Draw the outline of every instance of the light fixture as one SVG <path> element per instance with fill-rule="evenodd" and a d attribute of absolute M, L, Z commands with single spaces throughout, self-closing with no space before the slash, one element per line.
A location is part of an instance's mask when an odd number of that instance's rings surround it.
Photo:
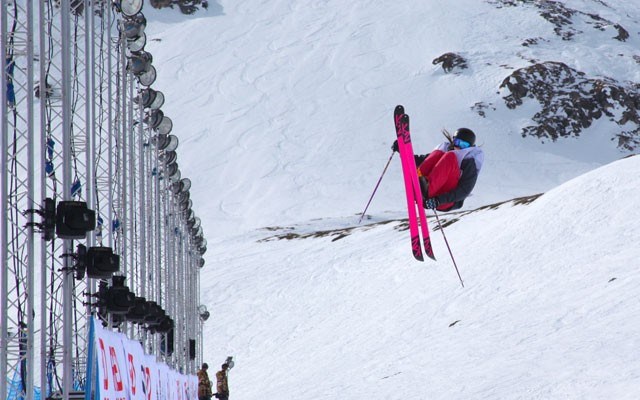
<path fill-rule="evenodd" d="M 138 13 L 134 15 L 124 19 L 123 22 L 123 31 L 125 38 L 131 40 L 135 40 L 143 34 L 147 24 L 147 20 L 142 13 Z"/>
<path fill-rule="evenodd" d="M 195 230 L 197 231 L 201 226 L 201 220 L 199 217 L 195 217 L 194 219 L 194 223 L 193 224 L 190 228 L 191 230 Z M 194 234 L 194 236 L 198 236 L 200 235 Z"/>
<path fill-rule="evenodd" d="M 198 248 L 199 253 L 201 256 L 205 254 L 207 250 L 207 246 L 205 245 L 202 246 Z"/>
<path fill-rule="evenodd" d="M 186 192 L 188 192 L 191 187 L 191 179 L 187 178 L 183 178 L 177 182 L 171 184 L 171 191 L 175 194 Z"/>
<path fill-rule="evenodd" d="M 78 244 L 76 248 L 76 253 L 73 258 L 75 259 L 75 263 L 74 267 L 75 273 L 75 279 L 80 280 L 84 279 L 86 270 L 86 256 L 87 250 L 86 246 L 82 244 Z"/>
<path fill-rule="evenodd" d="M 169 117 L 165 116 L 164 117 L 159 125 L 155 128 L 159 134 L 168 134 L 172 131 L 173 125 L 172 121 Z"/>
<path fill-rule="evenodd" d="M 198 266 L 200 269 L 204 267 L 205 263 L 205 262 L 204 258 L 201 257 L 198 261 Z"/>
<path fill-rule="evenodd" d="M 129 311 L 126 316 L 126 319 L 129 321 L 140 324 L 145 322 L 145 318 L 150 311 L 150 305 L 144 297 L 135 297 L 134 305 Z"/>
<path fill-rule="evenodd" d="M 197 228 L 194 224 L 194 226 L 191 230 L 191 234 L 194 236 L 199 236 L 203 235 L 202 226 L 198 224 Z"/>
<path fill-rule="evenodd" d="M 182 204 L 188 202 L 188 201 L 190 198 L 190 192 L 188 191 L 183 191 L 179 193 L 175 195 L 175 197 L 178 204 Z M 177 182 L 175 183 L 180 183 L 178 182 Z"/>
<path fill-rule="evenodd" d="M 179 142 L 178 138 L 174 135 L 168 135 L 168 142 L 165 148 L 164 147 L 165 152 L 175 152 L 178 146 Z"/>
<path fill-rule="evenodd" d="M 153 59 L 152 55 L 148 52 L 144 51 L 136 51 L 131 53 L 127 56 L 128 58 L 128 63 L 127 68 L 129 72 L 138 77 L 145 73 L 149 71 L 153 68 L 152 63 Z"/>
<path fill-rule="evenodd" d="M 175 163 L 168 164 L 165 170 L 166 176 L 169 177 L 170 177 L 181 174 L 180 173 L 179 168 L 177 164 L 178 163 L 173 162 Z"/>
<path fill-rule="evenodd" d="M 149 69 L 149 70 L 138 76 L 137 75 L 138 81 L 142 86 L 147 86 L 147 87 L 151 85 L 155 82 L 157 75 L 155 67 L 154 68 L 152 64 Z"/>
<path fill-rule="evenodd" d="M 85 259 L 86 271 L 88 277 L 94 279 L 106 279 L 112 276 L 113 273 L 117 273 L 120 268 L 120 259 L 119 255 L 113 253 L 113 249 L 109 247 L 94 246 L 89 248 L 86 253 Z"/>
<path fill-rule="evenodd" d="M 200 305 L 198 308 L 198 312 L 201 320 L 204 321 L 208 320 L 209 316 L 210 318 L 210 314 L 207 310 L 207 307 L 204 305 Z"/>
<path fill-rule="evenodd" d="M 172 174 L 168 174 L 169 181 L 171 182 L 175 182 L 181 179 L 181 172 L 179 168 Z"/>
<path fill-rule="evenodd" d="M 188 178 L 184 178 L 180 180 L 183 185 L 183 191 L 189 191 L 191 187 L 191 180 Z"/>
<path fill-rule="evenodd" d="M 143 0 L 120 0 L 120 10 L 122 14 L 128 17 L 133 16 L 139 13 L 143 6 Z"/>
<path fill-rule="evenodd" d="M 132 52 L 138 52 L 143 50 L 146 44 L 146 35 L 144 32 L 136 38 L 134 39 L 127 39 L 127 45 L 128 49 Z"/>
<path fill-rule="evenodd" d="M 150 327 L 157 325 L 162 319 L 166 314 L 162 307 L 158 305 L 155 301 L 148 301 L 148 311 L 144 318 L 144 322 Z"/>
<path fill-rule="evenodd" d="M 86 233 L 95 229 L 96 222 L 95 211 L 88 209 L 86 202 L 72 201 L 63 201 L 58 203 L 56 214 L 56 235 L 62 239 L 85 239 Z"/>
<path fill-rule="evenodd" d="M 150 128 L 156 128 L 161 122 L 164 115 L 162 111 L 158 109 L 159 110 L 152 110 L 146 114 L 145 119 L 144 117 L 143 122 L 147 124 Z"/>
<path fill-rule="evenodd" d="M 164 103 L 165 99 L 164 94 L 160 91 L 155 91 L 156 95 L 154 100 L 153 101 L 148 107 L 148 108 L 153 109 L 159 109 Z"/>
<path fill-rule="evenodd" d="M 135 306 L 135 296 L 125 284 L 126 276 L 112 276 L 112 286 L 108 289 L 106 307 L 108 313 L 119 315 L 124 315 L 128 314 L 131 308 Z"/>
<path fill-rule="evenodd" d="M 45 241 L 49 241 L 53 240 L 54 236 L 56 221 L 56 207 L 55 200 L 51 198 L 44 198 L 44 205 L 41 210 L 41 214 L 42 218 L 41 228 L 43 232 Z"/>
<path fill-rule="evenodd" d="M 184 212 L 185 211 L 192 207 L 193 203 L 191 199 L 188 199 L 188 200 L 179 204 L 180 210 Z"/>
<path fill-rule="evenodd" d="M 169 140 L 168 135 L 157 135 L 153 137 L 152 136 L 151 142 L 156 146 L 157 150 L 165 150 L 169 143 Z"/>
<path fill-rule="evenodd" d="M 144 108 L 151 108 L 151 104 L 153 104 L 156 99 L 158 92 L 150 88 L 146 88 L 139 91 L 137 96 L 134 98 L 134 102 L 140 106 Z"/>
<path fill-rule="evenodd" d="M 174 151 L 169 151 L 165 150 L 165 152 L 159 156 L 159 161 L 160 161 L 167 165 L 171 164 L 176 162 L 177 158 L 177 153 Z"/>

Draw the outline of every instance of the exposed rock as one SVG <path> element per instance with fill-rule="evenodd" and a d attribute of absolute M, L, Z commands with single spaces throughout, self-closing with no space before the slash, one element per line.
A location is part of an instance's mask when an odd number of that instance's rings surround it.
<path fill-rule="evenodd" d="M 456 53 L 448 52 L 433 60 L 432 63 L 433 65 L 442 64 L 443 70 L 447 73 L 451 72 L 454 68 L 463 69 L 467 69 L 468 67 L 466 59 Z"/>
<path fill-rule="evenodd" d="M 493 103 L 476 102 L 471 108 L 474 111 L 479 115 L 484 118 L 486 117 L 486 112 L 484 111 L 490 108 L 494 111 L 497 109 L 493 106 Z"/>
<path fill-rule="evenodd" d="M 522 136 L 533 136 L 555 140 L 560 137 L 579 136 L 582 130 L 589 127 L 595 120 L 605 117 L 621 126 L 625 126 L 626 130 L 613 134 L 612 140 L 617 140 L 619 149 L 634 150 L 640 143 L 640 84 L 623 85 L 611 78 L 587 78 L 584 73 L 571 68 L 560 62 L 544 62 L 516 70 L 503 81 L 499 88 L 506 90 L 509 94 L 503 97 L 508 108 L 513 109 L 523 104 L 525 98 L 535 99 L 542 106 L 542 110 L 535 114 L 532 119 L 537 125 L 525 127 Z"/>
<path fill-rule="evenodd" d="M 571 40 L 576 35 L 583 32 L 574 27 L 574 17 L 579 16 L 583 17 L 585 23 L 591 25 L 596 29 L 604 31 L 610 26 L 617 30 L 617 35 L 612 38 L 621 41 L 626 41 L 629 37 L 628 31 L 623 27 L 596 14 L 588 13 L 573 9 L 568 7 L 559 1 L 549 0 L 544 1 L 536 0 L 486 0 L 491 4 L 495 5 L 500 8 L 505 7 L 514 7 L 522 5 L 532 5 L 539 9 L 539 15 L 554 25 L 554 32 L 564 40 Z"/>

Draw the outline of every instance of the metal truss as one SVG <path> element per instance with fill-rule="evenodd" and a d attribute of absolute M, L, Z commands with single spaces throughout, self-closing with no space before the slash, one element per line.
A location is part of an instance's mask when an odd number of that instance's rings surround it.
<path fill-rule="evenodd" d="M 141 342 L 145 350 L 184 373 L 194 373 L 202 359 L 202 317 L 199 300 L 199 269 L 203 267 L 206 241 L 189 196 L 191 181 L 182 177 L 177 163 L 177 137 L 170 134 L 174 124 L 160 110 L 165 96 L 149 87 L 155 79 L 155 70 L 147 66 L 143 77 L 131 60 L 143 54 L 144 40 L 127 35 L 128 22 L 143 15 L 123 15 L 111 0 L 0 0 L 0 52 L 6 62 L 0 70 L 0 157 L 2 168 L 0 191 L 0 254 L 2 262 L 0 277 L 0 400 L 6 399 L 11 382 L 19 382 L 18 399 L 32 400 L 35 388 L 40 386 L 42 398 L 58 394 L 67 400 L 71 391 L 83 390 L 90 377 L 86 376 L 88 353 L 88 329 L 92 315 L 100 317 L 105 325 Z M 170 332 L 159 333 L 142 324 L 114 320 L 110 314 L 100 314 L 96 302 L 98 281 L 79 274 L 77 245 L 111 247 L 120 257 L 120 272 L 135 295 L 157 302 L 174 321 Z M 85 202 L 96 213 L 97 227 L 80 240 L 62 239 L 53 234 L 45 235 L 44 200 Z M 148 93 L 154 93 L 152 103 L 142 100 Z"/>

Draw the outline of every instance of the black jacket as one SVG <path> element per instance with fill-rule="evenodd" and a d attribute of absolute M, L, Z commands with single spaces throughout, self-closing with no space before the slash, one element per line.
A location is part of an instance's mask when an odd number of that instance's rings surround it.
<path fill-rule="evenodd" d="M 462 160 L 460 168 L 461 170 L 461 176 L 456 188 L 449 192 L 436 196 L 436 197 L 440 204 L 452 202 L 455 204 L 452 207 L 444 211 L 456 210 L 462 207 L 465 199 L 469 196 L 475 185 L 478 177 L 478 170 L 474 159 L 470 157 Z M 424 161 L 429 154 L 424 155 L 416 155 L 414 156 L 417 167 Z"/>

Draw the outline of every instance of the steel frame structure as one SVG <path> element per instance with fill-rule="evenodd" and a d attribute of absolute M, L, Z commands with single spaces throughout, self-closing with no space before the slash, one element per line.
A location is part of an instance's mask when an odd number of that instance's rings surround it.
<path fill-rule="evenodd" d="M 165 116 L 161 128 L 151 126 L 148 119 L 162 104 L 143 105 L 139 97 L 150 87 L 130 70 L 131 42 L 125 34 L 125 17 L 110 0 L 0 0 L 0 51 L 5 62 L 0 70 L 0 157 L 2 168 L 0 191 L 0 258 L 0 400 L 8 399 L 11 384 L 19 383 L 15 398 L 33 400 L 36 387 L 40 387 L 42 398 L 57 395 L 67 400 L 71 392 L 84 389 L 87 380 L 96 378 L 85 375 L 88 355 L 88 329 L 91 317 L 98 316 L 96 303 L 97 280 L 77 275 L 77 245 L 112 247 L 121 259 L 120 275 L 126 276 L 128 287 L 138 295 L 157 302 L 175 322 L 171 334 L 161 334 L 129 322 L 115 323 L 110 316 L 101 316 L 104 324 L 142 342 L 144 350 L 183 373 L 194 373 L 202 360 L 202 317 L 199 313 L 199 269 L 203 267 L 206 240 L 189 198 L 190 180 L 181 178 L 175 155 L 178 139 L 169 133 L 173 126 Z M 82 240 L 60 239 L 44 240 L 44 199 L 86 201 L 88 208 L 95 211 L 98 225 Z M 196 355 L 190 351 L 190 340 L 196 340 Z M 175 145 L 166 148 L 170 135 Z"/>

